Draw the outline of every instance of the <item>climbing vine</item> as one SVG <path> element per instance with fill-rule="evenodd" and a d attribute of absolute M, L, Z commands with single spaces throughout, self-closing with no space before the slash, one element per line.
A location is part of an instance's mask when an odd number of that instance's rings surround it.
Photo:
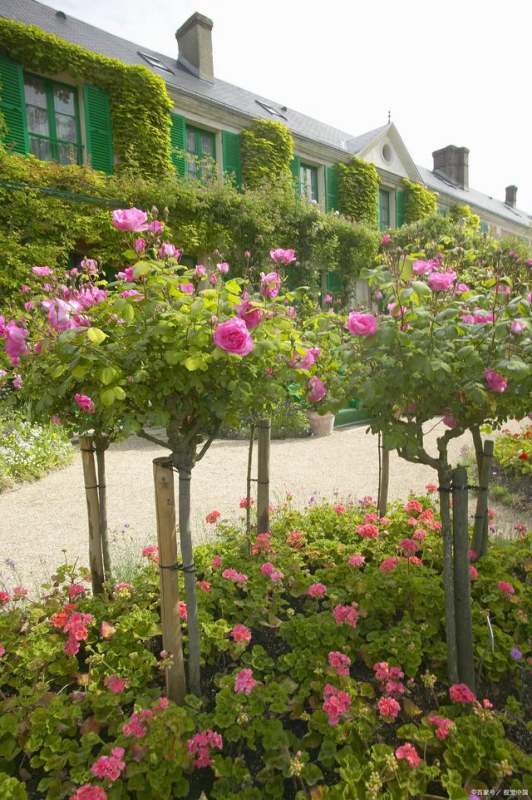
<path fill-rule="evenodd" d="M 281 177 L 290 175 L 291 164 L 294 154 L 294 145 L 292 136 L 288 128 L 283 124 L 277 121 L 260 119 L 255 121 L 247 128 L 242 131 L 241 140 L 242 165 L 244 184 L 249 188 L 255 188 L 267 182 L 271 183 Z"/>
<path fill-rule="evenodd" d="M 449 210 L 449 216 L 454 222 L 461 223 L 464 227 L 472 232 L 478 231 L 480 227 L 480 217 L 472 211 L 469 205 L 465 204 L 454 204 Z"/>
<path fill-rule="evenodd" d="M 376 167 L 372 164 L 363 161 L 354 156 L 348 163 L 338 163 L 338 182 L 339 210 L 346 216 L 358 222 L 376 226 L 377 220 L 379 177 Z"/>
<path fill-rule="evenodd" d="M 423 219 L 436 213 L 437 209 L 437 193 L 431 191 L 421 184 L 403 178 L 402 183 L 405 188 L 405 222 L 408 224 Z"/>
<path fill-rule="evenodd" d="M 170 123 L 169 112 L 172 106 L 164 81 L 144 67 L 127 65 L 117 60 L 100 55 L 68 42 L 35 26 L 0 17 L 0 51 L 28 69 L 50 75 L 66 72 L 74 79 L 82 79 L 107 91 L 110 97 L 113 129 L 113 146 L 118 159 L 117 170 L 123 170 L 128 168 L 147 175 L 157 175 L 171 169 L 169 127 Z"/>

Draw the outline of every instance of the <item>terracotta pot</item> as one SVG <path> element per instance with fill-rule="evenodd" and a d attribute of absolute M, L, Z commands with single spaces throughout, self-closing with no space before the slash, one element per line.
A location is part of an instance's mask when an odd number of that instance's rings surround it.
<path fill-rule="evenodd" d="M 317 436 L 327 436 L 332 434 L 334 425 L 335 415 L 330 412 L 321 415 L 314 411 L 308 411 L 308 417 L 312 435 Z"/>

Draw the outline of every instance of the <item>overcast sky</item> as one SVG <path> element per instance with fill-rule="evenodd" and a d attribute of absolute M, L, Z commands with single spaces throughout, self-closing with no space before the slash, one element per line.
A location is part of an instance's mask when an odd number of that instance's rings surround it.
<path fill-rule="evenodd" d="M 532 149 L 531 50 L 532 0 L 373 0 L 330 0 L 318 3 L 306 0 L 92 0 L 47 0 L 47 4 L 130 40 L 171 56 L 178 53 L 174 32 L 195 10 L 213 18 L 214 75 L 357 135 L 386 123 L 388 110 L 415 162 L 432 168 L 432 151 L 449 144 L 470 148 L 470 185 L 492 196 L 503 198 L 506 184 L 518 185 L 518 206 L 532 213 Z"/>

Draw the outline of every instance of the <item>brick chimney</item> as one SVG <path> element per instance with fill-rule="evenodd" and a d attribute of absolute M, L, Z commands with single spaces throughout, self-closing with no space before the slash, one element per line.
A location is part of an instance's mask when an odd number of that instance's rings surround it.
<path fill-rule="evenodd" d="M 457 147 L 453 145 L 448 146 L 433 152 L 433 156 L 434 164 L 433 171 L 451 182 L 460 188 L 465 189 L 469 189 L 469 169 L 468 164 L 469 150 L 464 147 Z"/>
<path fill-rule="evenodd" d="M 212 34 L 213 22 L 208 17 L 196 12 L 177 30 L 175 35 L 178 43 L 178 62 L 199 78 L 212 82 L 214 81 Z"/>
<path fill-rule="evenodd" d="M 513 208 L 517 207 L 516 206 L 517 192 L 517 188 L 514 184 L 506 187 L 505 192 L 505 204 Z"/>

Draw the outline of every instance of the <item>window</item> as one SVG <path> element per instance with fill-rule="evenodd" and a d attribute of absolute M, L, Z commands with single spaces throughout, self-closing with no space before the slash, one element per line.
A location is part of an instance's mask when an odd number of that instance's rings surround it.
<path fill-rule="evenodd" d="M 201 179 L 211 177 L 213 173 L 213 165 L 216 159 L 215 142 L 215 137 L 214 133 L 186 125 L 186 150 L 189 155 L 187 162 L 187 173 L 189 176 Z"/>
<path fill-rule="evenodd" d="M 379 189 L 379 225 L 381 230 L 387 229 L 391 227 L 390 208 L 390 191 L 383 189 Z"/>
<path fill-rule="evenodd" d="M 77 92 L 74 88 L 32 75 L 25 75 L 24 82 L 25 100 L 30 152 L 42 160 L 53 160 L 63 164 L 82 163 L 82 150 L 80 137 L 79 116 Z"/>
<path fill-rule="evenodd" d="M 318 168 L 307 164 L 301 164 L 300 169 L 300 192 L 301 196 L 306 198 L 309 202 L 318 202 Z"/>
<path fill-rule="evenodd" d="M 151 66 L 160 70 L 168 73 L 174 75 L 174 71 L 164 64 L 156 57 L 141 51 L 137 51 L 140 56 Z"/>

